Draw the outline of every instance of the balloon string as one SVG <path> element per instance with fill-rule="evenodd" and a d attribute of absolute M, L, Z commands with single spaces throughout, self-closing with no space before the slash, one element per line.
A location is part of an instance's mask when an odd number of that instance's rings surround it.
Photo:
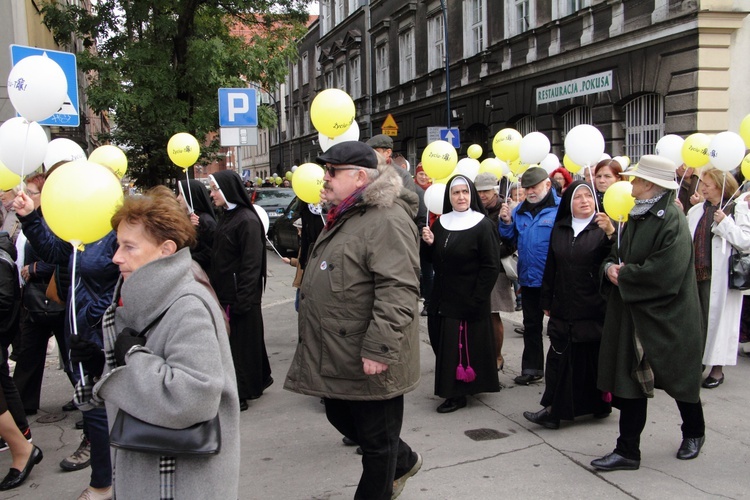
<path fill-rule="evenodd" d="M 686 168 L 682 175 L 679 183 L 678 190 L 681 189 L 682 186 L 686 175 L 688 170 L 688 168 Z"/>
<path fill-rule="evenodd" d="M 267 242 L 278 256 L 283 259 L 283 257 L 266 235 L 266 240 Z"/>
<path fill-rule="evenodd" d="M 71 293 L 71 311 L 72 309 L 71 321 L 74 335 L 79 336 L 77 325 L 76 302 L 75 298 L 76 284 L 76 270 L 77 264 L 78 244 L 80 242 L 71 241 L 71 245 L 73 245 L 73 261 L 71 277 L 72 282 Z M 81 379 L 81 384 L 86 385 L 87 383 L 86 378 L 82 362 L 79 362 L 79 371 Z"/>
<path fill-rule="evenodd" d="M 594 175 L 591 169 L 591 167 L 589 163 L 587 163 L 585 168 L 587 168 L 589 173 L 592 190 L 592 192 L 594 195 L 595 204 L 595 208 L 597 213 L 601 211 L 600 206 L 599 208 L 598 198 L 596 195 L 596 191 L 594 179 Z"/>
<path fill-rule="evenodd" d="M 747 181 L 743 181 L 735 192 L 736 193 L 732 194 L 724 206 L 719 208 L 722 210 L 735 198 L 735 196 L 743 194 L 742 193 L 742 187 L 749 181 L 745 180 Z"/>
<path fill-rule="evenodd" d="M 189 168 L 185 169 L 186 177 L 187 181 L 186 182 L 188 190 L 189 202 L 190 213 L 191 215 L 194 211 L 193 207 L 193 203 L 190 185 L 189 180 Z"/>
<path fill-rule="evenodd" d="M 724 198 L 726 181 L 726 172 L 724 172 L 724 174 L 722 182 L 722 188 L 721 197 L 719 203 L 719 208 L 721 211 L 722 209 L 727 206 L 725 205 L 722 206 L 721 200 L 725 199 Z"/>

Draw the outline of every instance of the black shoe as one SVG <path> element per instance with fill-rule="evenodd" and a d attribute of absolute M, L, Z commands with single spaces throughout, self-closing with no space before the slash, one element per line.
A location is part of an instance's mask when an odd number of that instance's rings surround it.
<path fill-rule="evenodd" d="M 515 311 L 522 311 L 522 306 L 520 305 L 516 305 L 515 307 Z"/>
<path fill-rule="evenodd" d="M 263 390 L 267 389 L 269 387 L 274 383 L 274 379 L 273 378 L 269 376 L 269 377 L 266 381 L 263 386 Z"/>
<path fill-rule="evenodd" d="M 521 375 L 514 378 L 514 382 L 519 385 L 528 385 L 531 383 L 542 379 L 542 375 L 536 375 L 524 374 L 526 375 Z"/>
<path fill-rule="evenodd" d="M 62 406 L 62 411 L 67 412 L 74 411 L 78 409 L 77 407 L 72 400 Z"/>
<path fill-rule="evenodd" d="M 523 413 L 524 418 L 536 424 L 541 425 L 546 428 L 551 429 L 559 429 L 560 425 L 559 419 L 552 418 L 548 411 L 544 408 L 536 413 L 527 411 Z"/>
<path fill-rule="evenodd" d="M 342 441 L 345 446 L 356 446 L 357 444 L 355 441 L 345 436 L 343 436 Z"/>
<path fill-rule="evenodd" d="M 515 332 L 520 335 L 524 335 L 525 331 L 524 327 L 516 327 L 515 329 L 514 327 L 514 332 Z"/>
<path fill-rule="evenodd" d="M 248 410 L 249 406 L 246 399 L 245 401 L 244 399 L 239 401 L 239 407 L 241 412 L 244 411 Z"/>
<path fill-rule="evenodd" d="M 361 456 L 363 455 L 363 451 L 361 447 L 359 446 L 358 446 L 355 451 L 355 453 Z"/>
<path fill-rule="evenodd" d="M 0 491 L 3 491 L 15 488 L 19 486 L 25 481 L 35 465 L 41 462 L 43 458 L 43 453 L 38 447 L 34 445 L 30 456 L 23 470 L 21 471 L 11 467 L 8 473 L 0 484 Z"/>
<path fill-rule="evenodd" d="M 421 312 L 420 315 L 420 316 L 424 317 L 428 316 L 428 313 L 426 307 L 424 307 Z"/>
<path fill-rule="evenodd" d="M 80 430 L 81 430 L 84 428 L 84 424 L 83 419 L 76 421 L 75 425 L 75 429 Z"/>
<path fill-rule="evenodd" d="M 442 404 L 438 406 L 437 411 L 439 413 L 449 413 L 465 407 L 467 403 L 466 396 L 454 398 L 449 398 L 445 400 Z"/>
<path fill-rule="evenodd" d="M 678 451 L 676 457 L 681 460 L 689 460 L 697 457 L 705 441 L 705 436 L 697 438 L 684 438 Z"/>
<path fill-rule="evenodd" d="M 705 388 L 712 389 L 717 387 L 723 383 L 725 378 L 723 374 L 722 373 L 722 377 L 719 379 L 714 378 L 710 376 L 707 377 L 701 384 L 703 388 Z"/>
<path fill-rule="evenodd" d="M 630 459 L 624 457 L 614 452 L 600 458 L 592 461 L 591 465 L 598 470 L 603 471 L 630 470 L 638 470 L 640 465 L 640 460 Z"/>

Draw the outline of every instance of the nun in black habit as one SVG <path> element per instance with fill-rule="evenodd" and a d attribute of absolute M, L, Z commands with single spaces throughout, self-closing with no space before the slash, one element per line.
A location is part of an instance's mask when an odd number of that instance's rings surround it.
<path fill-rule="evenodd" d="M 191 249 L 191 256 L 201 267 L 205 272 L 209 274 L 214 235 L 217 224 L 215 212 L 208 191 L 203 183 L 197 180 L 192 179 L 178 181 L 178 188 L 177 199 L 190 216 L 191 221 L 196 228 L 197 234 L 197 242 Z"/>
<path fill-rule="evenodd" d="M 223 170 L 210 175 L 211 197 L 217 207 L 225 209 L 215 231 L 209 277 L 215 291 L 230 320 L 230 343 L 235 367 L 241 411 L 248 409 L 247 400 L 260 398 L 264 389 L 272 384 L 271 371 L 264 340 L 264 328 L 261 307 L 261 299 L 266 277 L 265 231 L 262 223 L 252 204 L 239 175 L 235 171 Z"/>
<path fill-rule="evenodd" d="M 448 182 L 443 205 L 443 214 L 432 226 L 423 229 L 422 238 L 429 246 L 429 257 L 432 261 L 435 273 L 432 296 L 428 308 L 429 334 L 433 349 L 436 353 L 435 394 L 447 400 L 436 409 L 440 413 L 450 413 L 467 405 L 466 396 L 486 392 L 498 392 L 500 388 L 496 364 L 494 335 L 491 320 L 490 296 L 500 269 L 500 241 L 498 231 L 486 214 L 473 183 L 464 175 L 456 175 Z"/>

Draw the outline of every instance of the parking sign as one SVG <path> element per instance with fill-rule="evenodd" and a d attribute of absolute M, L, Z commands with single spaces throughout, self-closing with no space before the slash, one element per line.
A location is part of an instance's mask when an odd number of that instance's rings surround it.
<path fill-rule="evenodd" d="M 220 88 L 218 91 L 219 103 L 219 123 L 221 127 L 254 127 L 258 126 L 257 110 L 256 93 L 255 89 L 243 88 L 229 89 L 231 88 Z"/>

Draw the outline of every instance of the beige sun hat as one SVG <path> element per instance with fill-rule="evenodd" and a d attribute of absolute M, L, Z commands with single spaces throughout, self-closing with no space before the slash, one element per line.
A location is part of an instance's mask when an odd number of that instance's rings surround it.
<path fill-rule="evenodd" d="M 641 178 L 664 188 L 676 190 L 679 186 L 675 179 L 676 166 L 674 162 L 666 158 L 655 155 L 643 155 L 637 165 L 637 169 L 625 171 L 620 174 L 622 176 L 633 176 Z"/>

